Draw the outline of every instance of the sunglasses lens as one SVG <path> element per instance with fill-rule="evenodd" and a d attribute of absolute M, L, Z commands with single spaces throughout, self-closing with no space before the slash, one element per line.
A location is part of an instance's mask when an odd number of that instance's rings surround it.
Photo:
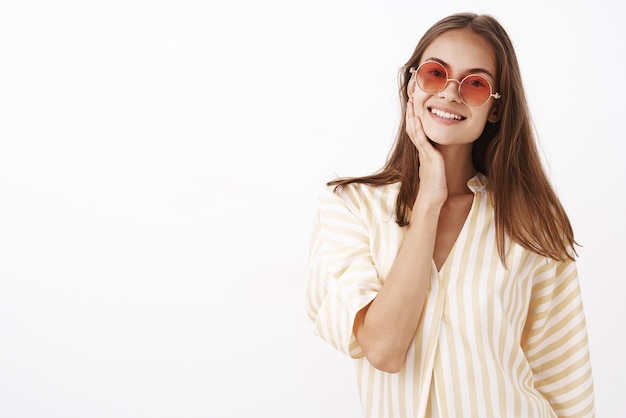
<path fill-rule="evenodd" d="M 460 87 L 460 95 L 464 102 L 470 106 L 481 106 L 487 102 L 491 95 L 491 88 L 489 82 L 484 77 L 476 75 L 471 75 L 462 80 Z"/>
<path fill-rule="evenodd" d="M 426 93 L 436 93 L 442 90 L 445 86 L 447 82 L 447 73 L 445 69 L 441 64 L 431 61 L 421 64 L 417 71 L 417 82 L 419 87 Z"/>

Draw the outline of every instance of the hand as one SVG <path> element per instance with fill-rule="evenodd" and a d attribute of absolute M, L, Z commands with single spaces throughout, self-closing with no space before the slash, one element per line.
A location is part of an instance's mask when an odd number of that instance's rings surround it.
<path fill-rule="evenodd" d="M 442 155 L 429 141 L 422 127 L 421 119 L 414 114 L 413 99 L 409 98 L 406 114 L 406 131 L 418 151 L 419 165 L 419 186 L 418 193 L 415 205 L 421 200 L 425 203 L 432 203 L 442 205 L 446 201 L 448 193 L 445 171 L 445 163 Z"/>

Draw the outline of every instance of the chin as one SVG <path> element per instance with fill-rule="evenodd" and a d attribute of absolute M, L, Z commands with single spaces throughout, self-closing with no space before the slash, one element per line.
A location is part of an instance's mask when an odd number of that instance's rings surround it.
<path fill-rule="evenodd" d="M 438 132 L 430 132 L 434 135 L 432 135 L 425 131 L 427 137 L 432 144 L 435 145 L 447 146 L 448 145 L 463 145 L 470 144 L 476 141 L 480 135 L 479 135 L 474 138 L 474 136 L 470 136 L 468 137 L 466 132 L 462 136 L 446 134 Z"/>
<path fill-rule="evenodd" d="M 455 143 L 458 143 L 458 138 L 451 137 L 450 135 L 442 135 L 441 133 L 433 132 L 432 133 L 425 132 L 428 139 L 431 144 L 444 145 L 451 145 Z"/>
<path fill-rule="evenodd" d="M 439 147 L 456 146 L 460 146 L 471 145 L 476 140 L 468 140 L 466 139 L 462 140 L 451 138 L 446 138 L 442 140 L 432 139 L 429 138 L 429 142 L 434 146 Z"/>

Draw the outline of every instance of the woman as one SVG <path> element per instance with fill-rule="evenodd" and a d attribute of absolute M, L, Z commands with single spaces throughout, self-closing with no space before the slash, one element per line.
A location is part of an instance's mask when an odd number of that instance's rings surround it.
<path fill-rule="evenodd" d="M 542 167 L 536 147 L 515 52 L 506 31 L 489 15 L 457 14 L 441 19 L 426 32 L 400 74 L 400 91 L 403 119 L 393 148 L 383 169 L 369 176 L 336 179 L 328 183 L 319 200 L 309 256 L 307 311 L 317 335 L 355 360 L 359 390 L 366 417 L 588 417 L 594 414 L 594 395 L 586 328 L 575 262 L 575 242 L 571 224 Z"/>

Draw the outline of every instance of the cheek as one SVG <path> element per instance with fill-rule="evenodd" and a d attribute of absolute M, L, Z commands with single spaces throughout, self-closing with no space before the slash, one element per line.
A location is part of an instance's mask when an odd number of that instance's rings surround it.
<path fill-rule="evenodd" d="M 425 102 L 431 95 L 426 94 L 420 91 L 416 91 L 413 97 L 413 110 L 415 115 L 421 118 L 425 116 L 428 111 L 426 107 Z"/>

